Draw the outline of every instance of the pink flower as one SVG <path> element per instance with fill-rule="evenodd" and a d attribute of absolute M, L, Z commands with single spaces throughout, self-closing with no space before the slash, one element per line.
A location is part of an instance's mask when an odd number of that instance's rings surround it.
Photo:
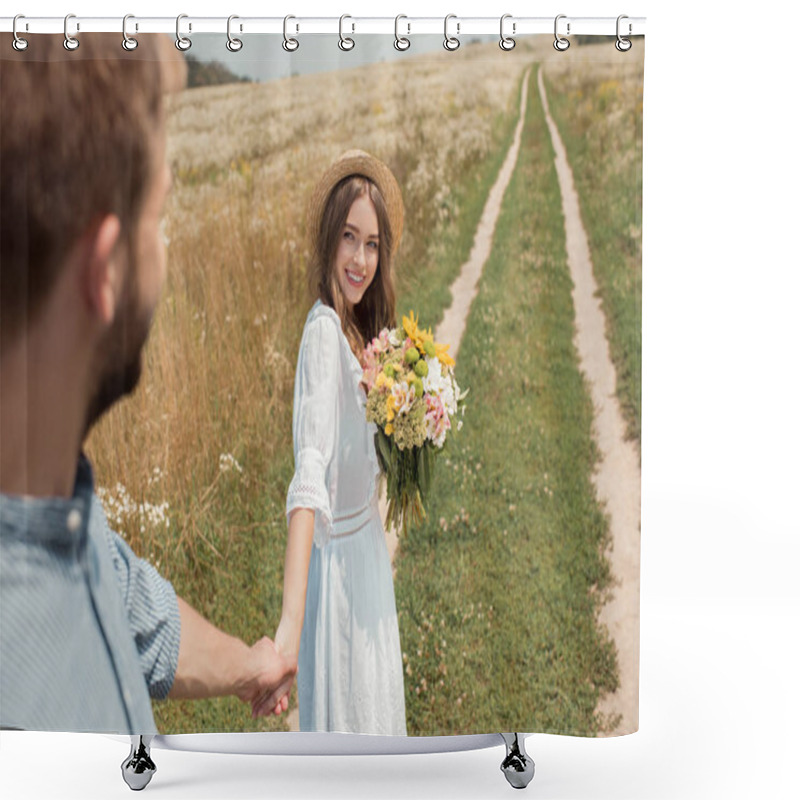
<path fill-rule="evenodd" d="M 451 426 L 448 415 L 443 415 L 438 421 L 435 427 L 434 434 L 432 438 L 434 443 L 437 447 L 441 447 L 444 443 L 447 432 Z"/>
<path fill-rule="evenodd" d="M 379 371 L 378 365 L 373 365 L 365 367 L 362 380 L 366 388 L 367 394 L 371 391 L 377 378 Z"/>
<path fill-rule="evenodd" d="M 426 417 L 430 416 L 432 419 L 437 420 L 445 413 L 444 405 L 440 397 L 427 394 L 425 398 L 428 410 Z"/>

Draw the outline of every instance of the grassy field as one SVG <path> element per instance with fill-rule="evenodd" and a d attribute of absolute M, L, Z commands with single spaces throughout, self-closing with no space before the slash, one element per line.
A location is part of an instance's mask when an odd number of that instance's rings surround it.
<path fill-rule="evenodd" d="M 607 334 L 617 375 L 618 394 L 630 438 L 641 442 L 642 233 L 642 145 L 644 40 L 638 39 L 630 53 L 619 53 L 607 42 L 577 48 L 574 61 L 550 61 L 544 74 L 552 114 L 565 145 L 580 199 L 582 217 L 589 241 L 595 274 L 607 323 Z"/>
<path fill-rule="evenodd" d="M 305 204 L 319 173 L 346 148 L 361 147 L 387 161 L 399 179 L 406 208 L 406 228 L 397 262 L 398 312 L 414 307 L 427 323 L 435 324 L 450 301 L 448 286 L 468 254 L 481 209 L 507 149 L 517 116 L 522 73 L 531 56 L 522 49 L 510 60 L 489 46 L 463 47 L 455 59 L 449 53 L 328 75 L 297 77 L 269 84 L 204 88 L 186 92 L 171 104 L 169 157 L 176 180 L 165 223 L 170 248 L 168 282 L 147 349 L 145 375 L 138 393 L 113 410 L 92 435 L 89 446 L 112 525 L 171 580 L 179 593 L 220 627 L 250 642 L 265 634 L 273 635 L 280 617 L 285 539 L 285 493 L 292 476 L 291 410 L 294 366 L 309 299 L 305 287 Z M 252 722 L 246 707 L 234 699 L 187 703 L 167 702 L 156 706 L 157 725 L 164 732 L 284 729 L 285 719 Z M 469 93 L 459 91 L 466 76 L 475 89 Z"/>
<path fill-rule="evenodd" d="M 574 319 L 559 190 L 534 75 L 519 161 L 504 201 L 491 257 L 486 265 L 459 354 L 458 381 L 470 389 L 472 399 L 463 430 L 439 465 L 427 523 L 401 542 L 397 565 L 396 589 L 406 673 L 406 695 L 409 735 L 522 729 L 556 733 L 593 734 L 607 722 L 594 715 L 599 694 L 617 688 L 614 646 L 594 622 L 610 574 L 602 553 L 607 540 L 607 522 L 594 497 L 591 476 L 598 455 L 591 437 L 592 407 L 573 344 Z"/>
<path fill-rule="evenodd" d="M 297 77 L 268 84 L 195 89 L 172 101 L 169 154 L 176 182 L 165 223 L 170 249 L 168 282 L 146 353 L 145 377 L 138 393 L 108 414 L 88 446 L 112 525 L 173 582 L 178 592 L 220 627 L 248 641 L 274 633 L 280 616 L 286 529 L 284 496 L 292 476 L 291 409 L 294 368 L 303 322 L 311 302 L 306 293 L 305 202 L 324 167 L 346 148 L 361 147 L 384 159 L 399 178 L 406 207 L 406 228 L 397 261 L 398 313 L 416 310 L 425 325 L 436 325 L 450 302 L 448 287 L 467 258 L 485 201 L 512 138 L 524 68 L 542 56 L 553 66 L 551 40 L 540 40 L 502 54 L 494 43 L 328 75 Z M 613 646 L 594 622 L 609 575 L 601 554 L 607 538 L 606 521 L 595 500 L 590 477 L 597 456 L 591 438 L 591 406 L 572 342 L 573 320 L 559 193 L 533 74 L 522 149 L 459 356 L 458 381 L 472 392 L 465 429 L 439 464 L 428 523 L 400 544 L 396 585 L 404 657 L 409 733 L 449 733 L 516 728 L 592 734 L 605 724 L 593 712 L 599 695 L 617 685 Z M 285 730 L 285 718 L 255 721 L 239 701 L 223 700 L 156 704 L 156 724 L 164 732 Z M 563 88 L 553 70 L 550 99 L 564 119 Z M 574 144 L 561 130 L 572 159 Z"/>

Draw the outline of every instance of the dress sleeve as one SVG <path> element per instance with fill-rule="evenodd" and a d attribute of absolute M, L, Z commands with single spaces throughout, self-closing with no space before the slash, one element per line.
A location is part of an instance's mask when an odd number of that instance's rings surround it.
<path fill-rule="evenodd" d="M 151 697 L 155 699 L 165 699 L 171 689 L 177 668 L 180 643 L 180 618 L 176 594 L 171 583 L 161 576 L 149 562 L 136 556 L 128 544 L 116 533 L 111 530 L 99 499 L 95 496 L 92 500 L 92 514 L 99 514 L 121 591 L 128 620 L 144 677 Z"/>
<path fill-rule="evenodd" d="M 286 508 L 287 517 L 296 508 L 308 508 L 315 512 L 314 543 L 321 548 L 329 541 L 332 521 L 328 475 L 337 435 L 337 417 L 341 363 L 337 322 L 327 316 L 322 315 L 311 321 L 305 330 L 298 359 L 294 394 L 293 427 L 295 473 L 288 490 Z"/>

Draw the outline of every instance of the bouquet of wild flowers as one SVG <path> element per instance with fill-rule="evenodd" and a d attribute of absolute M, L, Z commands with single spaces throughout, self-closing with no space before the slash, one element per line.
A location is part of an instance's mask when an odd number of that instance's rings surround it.
<path fill-rule="evenodd" d="M 376 447 L 381 470 L 387 479 L 388 514 L 386 524 L 391 523 L 406 533 L 410 518 L 418 525 L 425 516 L 425 504 L 431 488 L 434 459 L 444 446 L 449 432 L 454 426 L 460 431 L 463 422 L 456 416 L 463 414 L 466 392 L 461 392 L 454 375 L 455 362 L 448 353 L 449 345 L 436 344 L 429 330 L 421 330 L 412 310 L 400 329 L 385 329 L 365 348 L 363 360 L 365 382 L 367 390 L 367 421 L 377 424 Z"/>

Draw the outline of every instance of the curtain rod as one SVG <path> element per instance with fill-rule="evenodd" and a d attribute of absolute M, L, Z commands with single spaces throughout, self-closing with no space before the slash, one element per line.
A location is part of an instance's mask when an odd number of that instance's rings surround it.
<path fill-rule="evenodd" d="M 235 17 L 229 22 L 229 17 L 196 17 L 181 14 L 180 31 L 183 36 L 201 33 L 226 33 L 230 31 L 237 34 L 288 34 L 294 36 L 306 34 L 379 34 L 409 36 L 417 34 L 445 34 L 445 17 L 359 17 L 347 15 L 343 17 Z M 28 34 L 65 33 L 65 23 L 71 37 L 90 32 L 123 32 L 123 17 L 82 17 L 74 14 L 67 17 L 40 17 L 19 15 L 15 31 L 20 35 Z M 616 36 L 618 21 L 617 17 L 574 17 L 559 15 L 557 22 L 559 36 L 581 35 Z M 460 17 L 451 14 L 447 24 L 448 36 L 465 36 L 481 34 L 500 34 L 501 17 Z M 536 34 L 555 34 L 556 17 L 517 17 L 506 14 L 502 23 L 505 36 L 520 36 Z M 177 21 L 176 17 L 137 17 L 129 15 L 125 24 L 127 36 L 148 33 L 176 33 Z M 619 34 L 626 37 L 644 34 L 646 18 L 623 16 L 620 21 Z M 14 31 L 14 17 L 0 17 L 0 32 Z"/>

